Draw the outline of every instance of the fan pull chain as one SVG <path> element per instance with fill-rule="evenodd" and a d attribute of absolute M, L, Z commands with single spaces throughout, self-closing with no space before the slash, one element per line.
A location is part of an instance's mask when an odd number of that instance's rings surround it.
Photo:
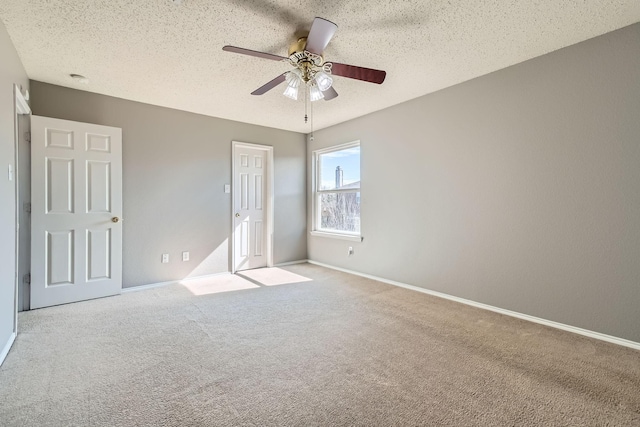
<path fill-rule="evenodd" d="M 304 95 L 305 113 L 304 120 L 305 118 L 305 125 L 308 121 L 307 108 L 308 108 L 307 103 L 308 102 L 307 93 L 308 91 L 306 85 L 305 86 Z"/>
<path fill-rule="evenodd" d="M 313 103 L 310 102 L 310 115 L 311 135 L 311 140 L 313 140 Z"/>

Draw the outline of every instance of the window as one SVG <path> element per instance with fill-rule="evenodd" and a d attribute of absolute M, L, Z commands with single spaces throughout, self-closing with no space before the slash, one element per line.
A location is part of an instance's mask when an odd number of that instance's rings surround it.
<path fill-rule="evenodd" d="M 360 235 L 360 146 L 359 141 L 347 144 L 332 147 L 314 152 L 315 175 L 314 202 L 314 225 L 312 234 L 339 237 L 357 240 L 361 240 Z"/>

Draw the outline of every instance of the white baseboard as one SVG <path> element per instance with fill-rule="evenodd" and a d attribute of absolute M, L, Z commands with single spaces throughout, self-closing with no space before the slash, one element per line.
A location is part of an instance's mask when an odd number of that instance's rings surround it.
<path fill-rule="evenodd" d="M 308 262 L 307 258 L 302 260 L 299 260 L 274 264 L 273 267 L 279 267 L 298 264 L 303 264 Z"/>
<path fill-rule="evenodd" d="M 311 260 L 308 260 L 308 263 L 343 272 L 363 277 L 396 286 L 416 291 L 430 295 L 450 300 L 471 306 L 491 311 L 513 317 L 581 335 L 634 349 L 640 350 L 640 343 L 609 335 L 576 327 L 545 319 L 489 305 L 458 297 L 435 291 L 387 279 L 334 266 Z"/>
<path fill-rule="evenodd" d="M 124 288 L 121 291 L 121 293 L 125 293 L 134 292 L 162 287 L 167 286 L 173 284 L 195 280 L 204 279 L 223 275 L 227 275 L 232 274 L 229 272 L 223 272 L 219 273 L 192 277 L 190 277 L 183 279 L 148 284 Z"/>
<path fill-rule="evenodd" d="M 16 334 L 15 332 L 11 334 L 11 335 L 5 346 L 0 354 L 0 366 L 1 366 L 8 354 L 16 338 Z"/>

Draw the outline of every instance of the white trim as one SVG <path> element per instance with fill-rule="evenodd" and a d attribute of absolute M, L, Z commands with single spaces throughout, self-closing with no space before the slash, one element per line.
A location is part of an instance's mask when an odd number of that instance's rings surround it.
<path fill-rule="evenodd" d="M 8 354 L 16 338 L 17 334 L 15 332 L 11 334 L 11 335 L 5 346 L 0 354 L 0 366 L 2 365 Z"/>
<path fill-rule="evenodd" d="M 20 242 L 19 235 L 20 219 L 22 208 L 19 203 L 20 199 L 19 192 L 20 192 L 19 179 L 20 170 L 19 168 L 20 134 L 19 115 L 31 115 L 31 110 L 19 86 L 15 84 L 13 85 L 14 97 L 14 113 L 13 117 L 14 123 L 14 155 L 12 169 L 13 167 L 13 181 L 15 204 L 15 220 L 14 227 L 15 249 L 15 263 L 14 292 L 14 315 L 12 335 L 8 341 L 0 356 L 0 364 L 3 362 L 17 335 L 18 329 L 18 308 L 20 289 L 22 285 L 22 281 L 19 276 L 20 258 Z M 23 224 L 26 228 L 29 224 Z"/>
<path fill-rule="evenodd" d="M 441 298 L 453 301 L 505 315 L 536 323 L 603 341 L 631 348 L 636 350 L 640 350 L 640 343 L 617 337 L 545 319 L 485 304 L 439 292 L 387 279 L 334 266 L 311 260 L 308 263 L 370 279 L 396 286 L 416 291 Z"/>
<path fill-rule="evenodd" d="M 324 154 L 335 151 L 337 151 L 353 147 L 360 146 L 360 140 L 355 140 L 353 141 L 336 145 L 332 145 L 327 147 L 318 149 L 313 151 L 314 155 Z"/>
<path fill-rule="evenodd" d="M 235 203 L 234 190 L 236 148 L 243 147 L 257 149 L 265 151 L 267 159 L 266 188 L 266 193 L 267 207 L 266 211 L 267 217 L 267 228 L 266 232 L 267 236 L 267 267 L 273 267 L 274 237 L 274 199 L 275 195 L 274 186 L 274 171 L 275 167 L 274 160 L 274 146 L 242 142 L 233 140 L 231 142 L 232 146 L 231 167 L 231 224 L 230 222 L 231 232 L 230 236 L 231 240 L 231 262 L 230 269 L 232 274 L 236 272 L 235 265 L 235 237 L 234 216 L 236 212 L 234 203 Z"/>
<path fill-rule="evenodd" d="M 344 233 L 337 231 L 333 232 L 324 230 L 316 229 L 320 215 L 319 209 L 319 205 L 317 200 L 319 195 L 323 193 L 354 193 L 361 192 L 361 188 L 345 189 L 321 190 L 317 189 L 319 180 L 320 170 L 319 164 L 321 155 L 354 147 L 361 147 L 361 140 L 356 140 L 351 142 L 330 146 L 312 151 L 312 176 L 311 188 L 312 198 L 311 202 L 312 210 L 312 229 L 309 233 L 313 236 L 334 238 L 351 241 L 363 241 L 362 236 L 355 234 Z"/>
<path fill-rule="evenodd" d="M 364 238 L 360 235 L 352 235 L 344 233 L 334 233 L 323 231 L 317 231 L 315 230 L 310 232 L 310 235 L 320 237 L 324 237 L 351 241 L 362 242 Z"/>
<path fill-rule="evenodd" d="M 303 260 L 299 260 L 274 264 L 273 267 L 280 267 L 292 265 L 308 263 L 308 260 L 306 259 L 301 259 Z"/>
<path fill-rule="evenodd" d="M 122 289 L 121 293 L 127 293 L 148 290 L 166 286 L 183 282 L 188 282 L 193 280 L 204 279 L 223 275 L 227 275 L 232 274 L 229 272 L 220 272 L 222 273 L 217 273 L 206 275 L 191 277 L 188 278 L 170 281 L 160 282 L 143 285 L 128 287 Z"/>
<path fill-rule="evenodd" d="M 14 85 L 14 90 L 16 101 L 16 109 L 17 113 L 22 115 L 31 114 L 31 110 L 19 87 L 16 85 Z"/>

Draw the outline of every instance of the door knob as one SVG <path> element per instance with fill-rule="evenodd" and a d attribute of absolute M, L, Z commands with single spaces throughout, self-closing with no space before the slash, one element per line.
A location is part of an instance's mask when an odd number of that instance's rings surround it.
<path fill-rule="evenodd" d="M 240 217 L 240 213 L 236 213 L 235 215 L 236 217 Z"/>
<path fill-rule="evenodd" d="M 116 223 L 120 222 L 120 218 L 118 217 L 114 217 L 110 220 L 114 223 Z"/>

